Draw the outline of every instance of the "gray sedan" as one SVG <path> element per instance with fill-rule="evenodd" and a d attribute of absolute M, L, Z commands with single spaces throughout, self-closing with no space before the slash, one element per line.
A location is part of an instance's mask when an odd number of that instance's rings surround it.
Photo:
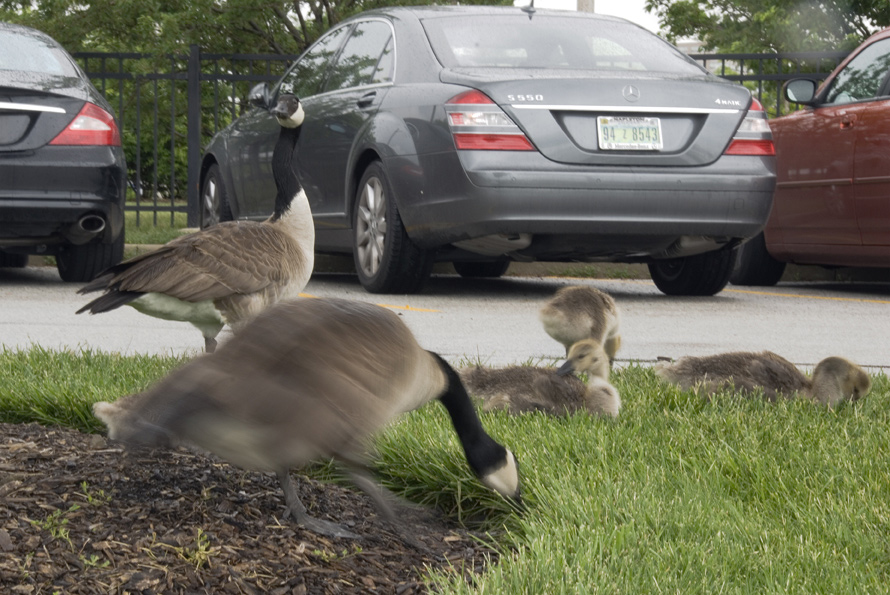
<path fill-rule="evenodd" d="M 662 39 L 625 20 L 595 14 L 499 7 L 389 7 L 363 13 L 334 26 L 299 58 L 277 84 L 256 87 L 249 98 L 254 108 L 214 137 L 203 157 L 202 196 L 210 219 L 267 217 L 276 193 L 269 163 L 279 127 L 268 111 L 278 93 L 295 93 L 307 113 L 293 164 L 307 192 L 313 212 L 319 253 L 353 254 L 360 283 L 371 293 L 419 292 L 435 261 L 451 261 L 463 277 L 500 277 L 512 261 L 646 262 L 660 291 L 675 295 L 711 295 L 723 290 L 732 271 L 734 247 L 760 232 L 770 211 L 775 181 L 775 155 L 765 114 L 746 89 L 714 77 Z"/>

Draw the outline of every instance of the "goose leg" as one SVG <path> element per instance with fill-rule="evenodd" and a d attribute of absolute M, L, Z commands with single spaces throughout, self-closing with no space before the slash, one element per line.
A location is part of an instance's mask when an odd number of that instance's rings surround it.
<path fill-rule="evenodd" d="M 620 335 L 618 335 L 607 338 L 604 344 L 604 349 L 608 355 L 610 364 L 610 368 L 613 367 L 617 351 L 620 347 L 621 343 L 621 339 Z"/>
<path fill-rule="evenodd" d="M 283 520 L 292 515 L 298 524 L 316 533 L 330 537 L 353 539 L 360 537 L 335 523 L 311 517 L 297 495 L 293 481 L 286 469 L 277 473 L 284 492 L 287 508 Z"/>
<path fill-rule="evenodd" d="M 348 470 L 351 479 L 355 485 L 368 495 L 381 515 L 395 531 L 395 533 L 402 542 L 419 551 L 429 552 L 429 548 L 411 534 L 401 515 L 397 516 L 393 511 L 393 504 L 414 509 L 414 506 L 398 497 L 386 488 L 375 481 L 362 469 L 350 466 Z"/>
<path fill-rule="evenodd" d="M 217 346 L 217 340 L 213 337 L 205 337 L 205 353 L 213 353 Z"/>
<path fill-rule="evenodd" d="M 350 478 L 354 484 L 371 498 L 377 510 L 386 520 L 391 522 L 396 520 L 396 516 L 393 511 L 392 504 L 399 499 L 387 489 L 376 482 L 366 474 L 353 468 L 349 468 L 349 474 Z"/>

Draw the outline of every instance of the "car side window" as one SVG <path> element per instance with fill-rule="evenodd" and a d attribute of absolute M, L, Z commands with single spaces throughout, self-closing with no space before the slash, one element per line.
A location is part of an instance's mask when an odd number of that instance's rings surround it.
<path fill-rule="evenodd" d="M 394 60 L 392 28 L 388 23 L 378 19 L 357 24 L 332 68 L 325 86 L 325 92 L 373 84 L 392 82 Z"/>
<path fill-rule="evenodd" d="M 331 31 L 312 46 L 294 65 L 281 81 L 279 89 L 280 93 L 291 93 L 302 99 L 320 93 L 325 79 L 329 72 L 328 65 L 337 53 L 349 29 L 348 25 Z"/>
<path fill-rule="evenodd" d="M 890 73 L 890 39 L 883 39 L 870 45 L 853 58 L 835 78 L 827 92 L 824 104 L 841 104 L 872 99 L 878 96 L 886 86 L 887 80 Z"/>

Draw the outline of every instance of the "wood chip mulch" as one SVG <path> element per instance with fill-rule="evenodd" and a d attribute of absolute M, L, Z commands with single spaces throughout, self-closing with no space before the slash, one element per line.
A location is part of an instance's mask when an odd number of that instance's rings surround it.
<path fill-rule="evenodd" d="M 346 525 L 359 539 L 330 539 L 302 529 L 291 521 L 278 522 L 284 511 L 283 495 L 275 475 L 243 471 L 219 460 L 183 450 L 129 453 L 100 436 L 30 424 L 0 424 L 0 593 L 18 594 L 171 593 L 272 593 L 277 595 L 360 593 L 415 594 L 429 591 L 424 581 L 429 569 L 460 573 L 468 581 L 497 555 L 480 543 L 479 536 L 429 512 L 407 514 L 404 521 L 415 544 L 406 543 L 390 525 L 379 518 L 369 498 L 357 490 L 316 482 L 297 476 L 300 496 L 312 515 Z"/>

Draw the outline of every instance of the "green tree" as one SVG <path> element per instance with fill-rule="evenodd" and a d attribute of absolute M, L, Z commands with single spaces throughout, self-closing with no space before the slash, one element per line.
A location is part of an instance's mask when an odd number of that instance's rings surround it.
<path fill-rule="evenodd" d="M 40 29 L 58 40 L 68 51 L 145 52 L 164 54 L 183 52 L 192 44 L 200 46 L 206 53 L 270 53 L 293 54 L 300 53 L 329 27 L 358 12 L 383 6 L 434 4 L 434 0 L 96 0 L 85 2 L 78 0 L 0 0 L 0 20 L 18 23 Z M 512 4 L 510 0 L 462 0 L 461 4 Z"/>
<path fill-rule="evenodd" d="M 657 14 L 666 37 L 672 41 L 682 38 L 696 38 L 702 41 L 705 49 L 709 51 L 750 53 L 761 52 L 783 52 L 852 49 L 868 36 L 883 27 L 890 26 L 890 1 L 881 0 L 646 0 L 646 10 Z"/>
<path fill-rule="evenodd" d="M 0 0 L 0 20 L 35 27 L 59 41 L 69 52 L 113 52 L 135 54 L 139 57 L 80 58 L 81 65 L 88 73 L 113 72 L 118 78 L 94 77 L 94 82 L 106 95 L 121 122 L 130 181 L 140 202 L 181 201 L 185 198 L 187 171 L 187 97 L 182 79 L 173 80 L 173 75 L 185 72 L 190 45 L 198 45 L 204 54 L 263 54 L 298 55 L 331 26 L 356 13 L 383 6 L 434 4 L 433 0 Z M 235 78 L 258 74 L 276 77 L 282 74 L 289 61 L 219 59 L 201 62 L 203 70 L 232 75 L 232 83 L 202 83 L 202 137 L 205 143 L 215 131 L 231 122 L 247 106 L 246 95 L 255 82 Z M 511 0 L 459 0 L 463 4 L 512 4 Z"/>

